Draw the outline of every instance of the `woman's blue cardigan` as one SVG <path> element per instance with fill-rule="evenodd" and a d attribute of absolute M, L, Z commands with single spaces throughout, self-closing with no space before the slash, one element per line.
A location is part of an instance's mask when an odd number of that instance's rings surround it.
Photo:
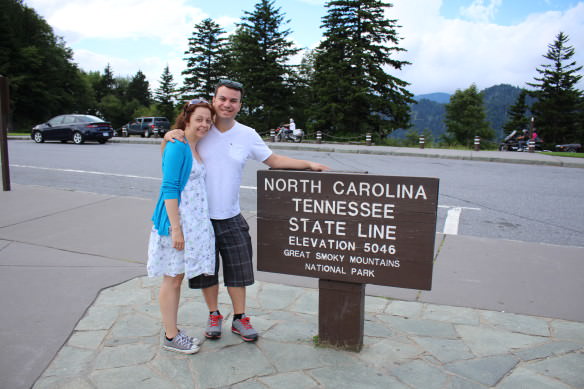
<path fill-rule="evenodd" d="M 184 188 L 188 180 L 192 168 L 193 158 L 189 144 L 178 141 L 173 142 L 168 142 L 165 148 L 162 158 L 162 182 L 159 197 L 152 218 L 155 228 L 159 235 L 169 235 L 170 224 L 164 200 L 171 199 L 177 199 L 180 205 L 180 194 Z"/>

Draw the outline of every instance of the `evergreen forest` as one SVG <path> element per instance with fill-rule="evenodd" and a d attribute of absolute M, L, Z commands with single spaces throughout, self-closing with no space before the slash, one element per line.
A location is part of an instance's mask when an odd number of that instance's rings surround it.
<path fill-rule="evenodd" d="M 495 146 L 509 132 L 527 127 L 532 117 L 540 135 L 547 144 L 584 142 L 584 93 L 576 87 L 582 76 L 582 68 L 572 58 L 575 52 L 566 34 L 560 31 L 542 55 L 541 63 L 533 63 L 534 81 L 522 86 L 501 84 L 479 91 L 474 84 L 451 95 L 440 93 L 414 97 L 410 90 L 410 81 L 398 78 L 399 71 L 412 64 L 397 58 L 402 51 L 399 20 L 390 18 L 392 3 L 380 0 L 334 0 L 325 2 L 326 14 L 322 19 L 320 44 L 312 50 L 294 46 L 285 11 L 273 0 L 258 0 L 253 8 L 244 12 L 233 33 L 227 34 L 216 21 L 207 18 L 193 26 L 192 35 L 183 37 L 190 46 L 184 54 L 184 69 L 161 69 L 159 82 L 154 89 L 141 70 L 130 76 L 120 76 L 109 64 L 101 71 L 85 71 L 74 62 L 72 51 L 43 18 L 21 0 L 0 0 L 0 74 L 9 79 L 11 112 L 8 123 L 11 130 L 27 132 L 32 126 L 64 113 L 85 113 L 100 116 L 117 128 L 138 116 L 166 116 L 173 122 L 184 101 L 194 97 L 212 98 L 216 82 L 224 77 L 242 82 L 246 90 L 238 120 L 254 128 L 262 135 L 293 118 L 310 136 L 321 130 L 325 141 L 342 141 L 363 140 L 365 133 L 373 133 L 375 143 L 414 144 L 422 133 L 430 145 L 460 145 L 469 147 L 475 134 Z M 300 63 L 292 64 L 291 57 L 302 56 Z M 173 73 L 182 73 L 183 80 L 174 80 Z"/>

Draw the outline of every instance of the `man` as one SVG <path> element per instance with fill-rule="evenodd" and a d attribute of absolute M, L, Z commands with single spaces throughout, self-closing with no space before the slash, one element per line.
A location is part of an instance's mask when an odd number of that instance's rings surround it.
<path fill-rule="evenodd" d="M 309 161 L 295 159 L 273 153 L 266 145 L 254 129 L 238 123 L 235 119 L 241 108 L 244 91 L 241 83 L 222 79 L 216 86 L 212 104 L 216 111 L 215 123 L 207 135 L 199 144 L 197 149 L 207 168 L 206 182 L 210 216 L 215 230 L 217 259 L 215 275 L 211 276 L 202 275 L 189 280 L 189 287 L 201 289 L 210 312 L 205 335 L 208 339 L 220 339 L 223 318 L 218 309 L 218 286 L 219 254 L 223 264 L 224 281 L 232 302 L 234 315 L 231 330 L 249 342 L 257 340 L 258 336 L 257 332 L 251 325 L 249 317 L 245 316 L 246 300 L 246 286 L 254 284 L 251 238 L 249 234 L 249 227 L 240 212 L 239 193 L 242 172 L 247 159 L 254 159 L 262 162 L 272 168 L 280 168 L 321 171 L 329 169 L 324 165 Z M 165 141 L 183 140 L 184 134 L 181 130 L 173 130 L 165 135 Z"/>

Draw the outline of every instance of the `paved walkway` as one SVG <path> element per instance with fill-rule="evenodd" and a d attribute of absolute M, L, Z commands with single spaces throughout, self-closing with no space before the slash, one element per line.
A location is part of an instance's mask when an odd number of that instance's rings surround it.
<path fill-rule="evenodd" d="M 204 341 L 198 354 L 186 356 L 163 350 L 159 347 L 160 319 L 156 297 L 159 281 L 141 277 L 102 291 L 55 359 L 33 388 L 236 388 L 240 389 L 331 388 L 483 388 L 495 386 L 499 388 L 584 388 L 584 323 L 530 316 L 372 297 L 366 297 L 365 346 L 359 354 L 314 346 L 314 337 L 317 333 L 318 291 L 311 289 L 261 282 L 248 289 L 248 310 L 261 337 L 256 344 L 248 344 L 229 331 L 230 315 L 224 323 L 224 336 L 218 341 Z M 200 294 L 184 288 L 179 322 L 188 333 L 200 335 L 204 328 L 206 307 Z M 228 314 L 231 305 L 223 292 L 220 310 Z"/>
<path fill-rule="evenodd" d="M 0 388 L 195 388 L 488 388 L 584 388 L 584 362 L 584 248 L 437 234 L 432 292 L 367 285 L 365 345 L 360 354 L 316 347 L 318 298 L 315 279 L 257 272 L 258 283 L 249 289 L 249 313 L 262 338 L 255 344 L 244 343 L 229 331 L 231 308 L 225 292 L 221 292 L 221 311 L 227 317 L 222 340 L 205 342 L 197 355 L 183 356 L 160 349 L 160 318 L 156 299 L 158 282 L 144 277 L 147 239 L 154 201 L 14 184 L 11 192 L 0 192 L 0 308 L 3 324 L 0 334 Z M 180 322 L 191 335 L 201 336 L 207 311 L 199 293 L 184 289 Z M 334 146 L 338 152 L 373 152 L 373 147 L 344 145 Z M 552 161 L 541 154 L 503 153 L 537 159 L 540 163 Z M 255 214 L 246 215 L 255 238 Z M 276 147 L 324 147 L 320 145 L 272 145 Z"/>

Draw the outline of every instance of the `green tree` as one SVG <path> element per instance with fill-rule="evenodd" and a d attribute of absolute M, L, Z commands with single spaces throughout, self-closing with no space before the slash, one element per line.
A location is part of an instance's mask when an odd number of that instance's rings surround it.
<path fill-rule="evenodd" d="M 132 78 L 128 84 L 126 98 L 130 100 L 134 99 L 138 101 L 140 105 L 149 106 L 151 102 L 151 94 L 148 82 L 145 75 L 139 70 Z"/>
<path fill-rule="evenodd" d="M 229 48 L 229 59 L 228 68 L 231 76 L 244 84 L 246 92 L 241 118 L 245 123 L 261 131 L 275 127 L 283 121 L 287 121 L 291 112 L 290 102 L 292 91 L 289 84 L 290 74 L 289 58 L 299 51 L 288 38 L 292 31 L 283 28 L 290 20 L 285 20 L 281 8 L 274 7 L 274 1 L 260 0 L 252 12 L 245 12 L 235 34 L 231 38 Z"/>
<path fill-rule="evenodd" d="M 472 84 L 467 90 L 456 90 L 455 94 L 451 96 L 450 101 L 446 106 L 445 122 L 447 129 L 447 144 L 452 138 L 456 143 L 470 147 L 476 135 L 481 136 L 481 142 L 491 140 L 494 136 L 494 132 L 487 123 L 482 94 L 478 92 L 476 85 Z"/>
<path fill-rule="evenodd" d="M 109 63 L 108 63 L 106 67 L 104 68 L 103 75 L 98 73 L 99 75 L 94 86 L 96 97 L 98 101 L 102 99 L 106 96 L 113 93 L 116 85 L 114 74 Z"/>
<path fill-rule="evenodd" d="M 362 133 L 372 131 L 380 134 L 389 132 L 394 129 L 409 127 L 409 104 L 413 103 L 412 95 L 407 89 L 408 83 L 386 72 L 388 68 L 400 70 L 410 62 L 395 59 L 395 54 L 406 50 L 398 46 L 400 39 L 397 34 L 397 20 L 386 18 L 385 11 L 393 5 L 377 0 L 339 0 L 326 3 L 329 12 L 323 19 L 324 39 L 317 49 L 315 65 L 315 75 L 313 84 L 315 100 L 312 113 L 316 128 L 328 132 L 351 133 Z"/>
<path fill-rule="evenodd" d="M 162 73 L 158 87 L 155 92 L 155 100 L 159 114 L 160 115 L 168 118 L 171 122 L 175 119 L 176 89 L 176 83 L 174 83 L 173 77 L 169 70 L 168 64 Z"/>
<path fill-rule="evenodd" d="M 527 129 L 530 124 L 530 120 L 528 116 L 529 108 L 526 102 L 527 90 L 522 89 L 514 105 L 511 106 L 508 111 L 508 116 L 509 118 L 506 124 L 504 125 L 505 135 L 509 134 L 513 131 L 519 131 L 523 129 Z"/>
<path fill-rule="evenodd" d="M 310 105 L 314 98 L 311 86 L 314 79 L 314 65 L 315 55 L 314 50 L 305 49 L 301 62 L 298 66 L 292 69 L 287 84 L 291 92 L 289 103 L 290 109 L 290 118 L 294 118 L 298 128 L 304 128 L 305 130 L 312 131 L 312 123 L 308 121 L 308 116 Z"/>
<path fill-rule="evenodd" d="M 194 26 L 193 36 L 189 39 L 189 49 L 185 53 L 186 57 L 184 59 L 187 63 L 187 68 L 181 73 L 185 76 L 183 90 L 185 100 L 195 97 L 203 97 L 209 100 L 213 94 L 215 86 L 220 78 L 225 76 L 225 71 L 226 39 L 221 36 L 226 32 L 215 22 L 209 18 Z"/>
<path fill-rule="evenodd" d="M 579 119 L 581 115 L 583 94 L 581 90 L 577 89 L 576 85 L 583 76 L 577 73 L 583 68 L 579 66 L 572 59 L 575 53 L 574 47 L 567 45 L 569 37 L 561 31 L 553 43 L 548 46 L 548 51 L 544 57 L 552 62 L 535 69 L 541 77 L 534 77 L 536 82 L 527 84 L 535 88 L 531 93 L 537 100 L 532 106 L 539 135 L 546 141 L 553 144 L 560 143 L 574 142 L 577 136 L 582 140 L 582 131 L 579 127 Z"/>
<path fill-rule="evenodd" d="M 51 27 L 32 9 L 26 6 L 22 0 L 1 0 L 0 5 L 0 73 L 10 80 L 11 105 L 13 109 L 12 116 L 12 127 L 24 129 L 58 114 L 78 112 L 86 112 L 88 106 L 84 96 L 90 95 L 89 85 L 84 79 L 81 72 L 73 61 L 72 52 L 65 44 L 62 38 L 55 36 Z"/>

